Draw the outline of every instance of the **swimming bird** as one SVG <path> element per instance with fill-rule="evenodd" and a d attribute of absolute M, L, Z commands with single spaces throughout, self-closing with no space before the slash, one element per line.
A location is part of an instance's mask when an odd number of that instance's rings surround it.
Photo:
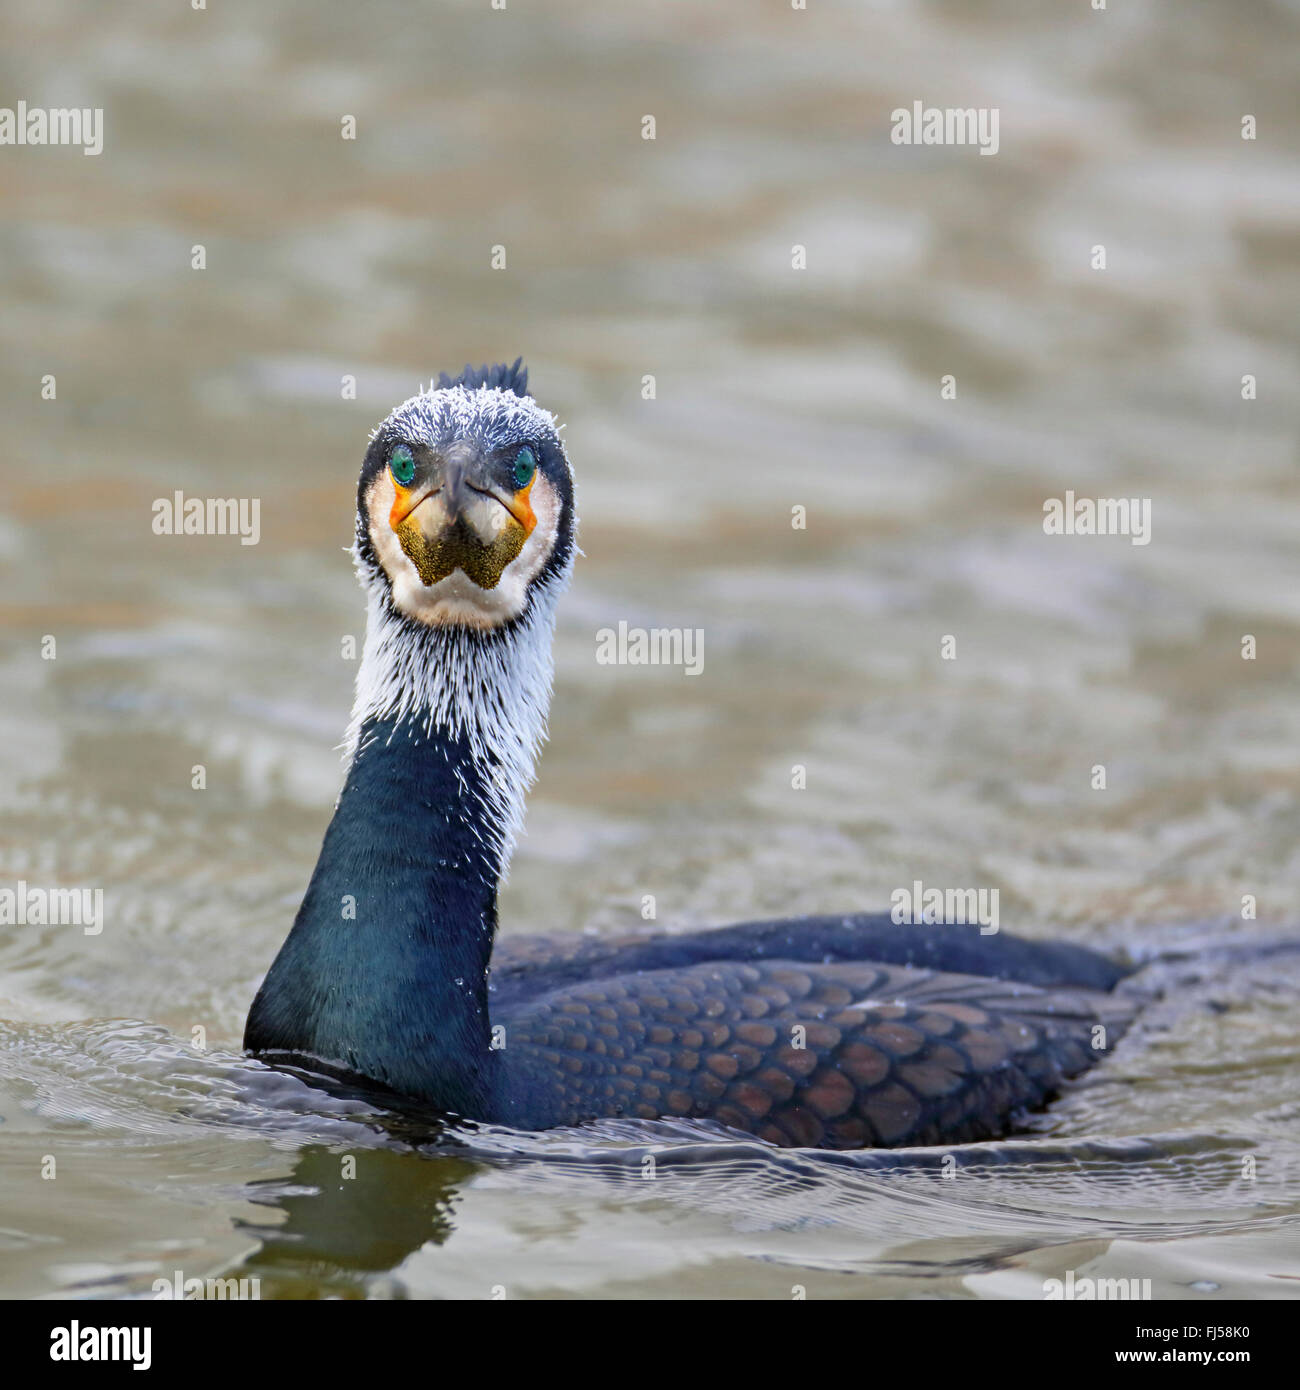
<path fill-rule="evenodd" d="M 297 918 L 250 1008 L 244 1046 L 260 1058 L 354 1081 L 454 1116 L 535 1131 L 612 1117 L 708 1120 L 778 1145 L 840 1148 L 957 1143 L 999 1136 L 1096 1060 L 1123 1030 L 1131 1010 L 1111 993 L 1125 967 L 1079 945 L 1024 940 L 948 923 L 896 924 L 887 914 L 797 918 L 676 934 L 639 932 L 617 938 L 505 935 L 497 945 L 497 889 L 510 857 L 549 712 L 555 611 L 575 560 L 574 478 L 555 419 L 528 394 L 527 371 L 519 361 L 448 375 L 395 409 L 372 435 L 359 477 L 353 557 L 369 610 L 346 749 L 346 779 Z"/>

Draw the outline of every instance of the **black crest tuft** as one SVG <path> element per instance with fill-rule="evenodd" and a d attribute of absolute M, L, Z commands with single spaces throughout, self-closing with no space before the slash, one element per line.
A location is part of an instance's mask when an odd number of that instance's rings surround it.
<path fill-rule="evenodd" d="M 512 391 L 519 397 L 527 396 L 528 369 L 522 365 L 522 357 L 518 357 L 512 365 L 498 364 L 490 366 L 484 365 L 477 368 L 467 364 L 458 376 L 453 377 L 446 373 L 440 373 L 437 384 L 438 389 L 460 386 L 471 388 L 486 387 Z"/>

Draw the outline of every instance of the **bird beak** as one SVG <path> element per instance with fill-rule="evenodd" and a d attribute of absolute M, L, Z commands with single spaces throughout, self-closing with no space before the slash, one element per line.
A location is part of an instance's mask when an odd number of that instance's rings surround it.
<path fill-rule="evenodd" d="M 495 589 L 505 568 L 517 557 L 537 522 L 528 497 L 533 483 L 515 492 L 505 491 L 490 479 L 488 462 L 475 444 L 458 440 L 442 452 L 429 474 L 408 489 L 394 481 L 395 499 L 388 521 L 425 585 L 433 585 L 459 569 L 481 589 Z"/>

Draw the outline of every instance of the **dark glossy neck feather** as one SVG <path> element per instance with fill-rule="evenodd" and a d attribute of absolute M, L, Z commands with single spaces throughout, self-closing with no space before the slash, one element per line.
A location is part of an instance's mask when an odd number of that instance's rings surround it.
<path fill-rule="evenodd" d="M 479 1114 L 496 1078 L 488 1017 L 486 976 L 496 925 L 496 892 L 501 870 L 499 836 L 491 833 L 490 767 L 466 739 L 428 728 L 426 714 L 366 722 L 313 876 L 291 932 L 250 1010 L 244 1045 L 254 1052 L 315 1057 L 456 1114 Z"/>

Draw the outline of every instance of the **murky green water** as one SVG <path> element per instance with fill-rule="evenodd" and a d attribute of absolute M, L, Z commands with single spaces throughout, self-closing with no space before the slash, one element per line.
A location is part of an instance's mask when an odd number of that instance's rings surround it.
<path fill-rule="evenodd" d="M 1300 498 L 1296 398 L 1300 231 L 1293 69 L 1300 19 L 1294 3 L 1073 5 L 723 4 L 344 6 L 7 5 L 0 102 L 104 107 L 105 152 L 0 148 L 0 391 L 2 395 L 0 882 L 103 887 L 104 932 L 27 925 L 0 931 L 0 1293 L 148 1293 L 156 1277 L 255 1274 L 265 1295 L 649 1295 L 1037 1297 L 1062 1272 L 1151 1279 L 1156 1297 L 1294 1296 L 1300 1277 L 1300 965 L 1205 957 L 1205 949 L 1294 930 L 1300 822 Z M 369 428 L 437 369 L 519 354 L 562 419 L 579 480 L 585 556 L 562 614 L 552 737 L 502 910 L 503 929 L 609 930 L 634 923 L 649 892 L 665 926 L 881 905 L 901 883 L 998 887 L 1004 927 L 1152 956 L 1182 945 L 1190 958 L 1152 972 L 1168 994 L 1110 1062 L 1056 1105 L 1039 1133 L 968 1154 L 949 1179 L 925 1156 L 892 1166 L 770 1151 L 679 1126 L 528 1136 L 470 1131 L 430 1144 L 237 1060 L 243 1015 L 303 891 L 335 793 L 361 608 L 347 560 L 354 478 Z M 595 630 L 619 622 L 705 629 L 704 674 L 595 664 Z M 913 103 L 1000 108 L 1000 153 L 891 145 L 889 111 Z M 1152 542 L 1043 535 L 1042 503 L 1064 493 L 1151 498 Z M 261 541 L 153 535 L 151 503 L 174 492 L 261 499 Z"/>

